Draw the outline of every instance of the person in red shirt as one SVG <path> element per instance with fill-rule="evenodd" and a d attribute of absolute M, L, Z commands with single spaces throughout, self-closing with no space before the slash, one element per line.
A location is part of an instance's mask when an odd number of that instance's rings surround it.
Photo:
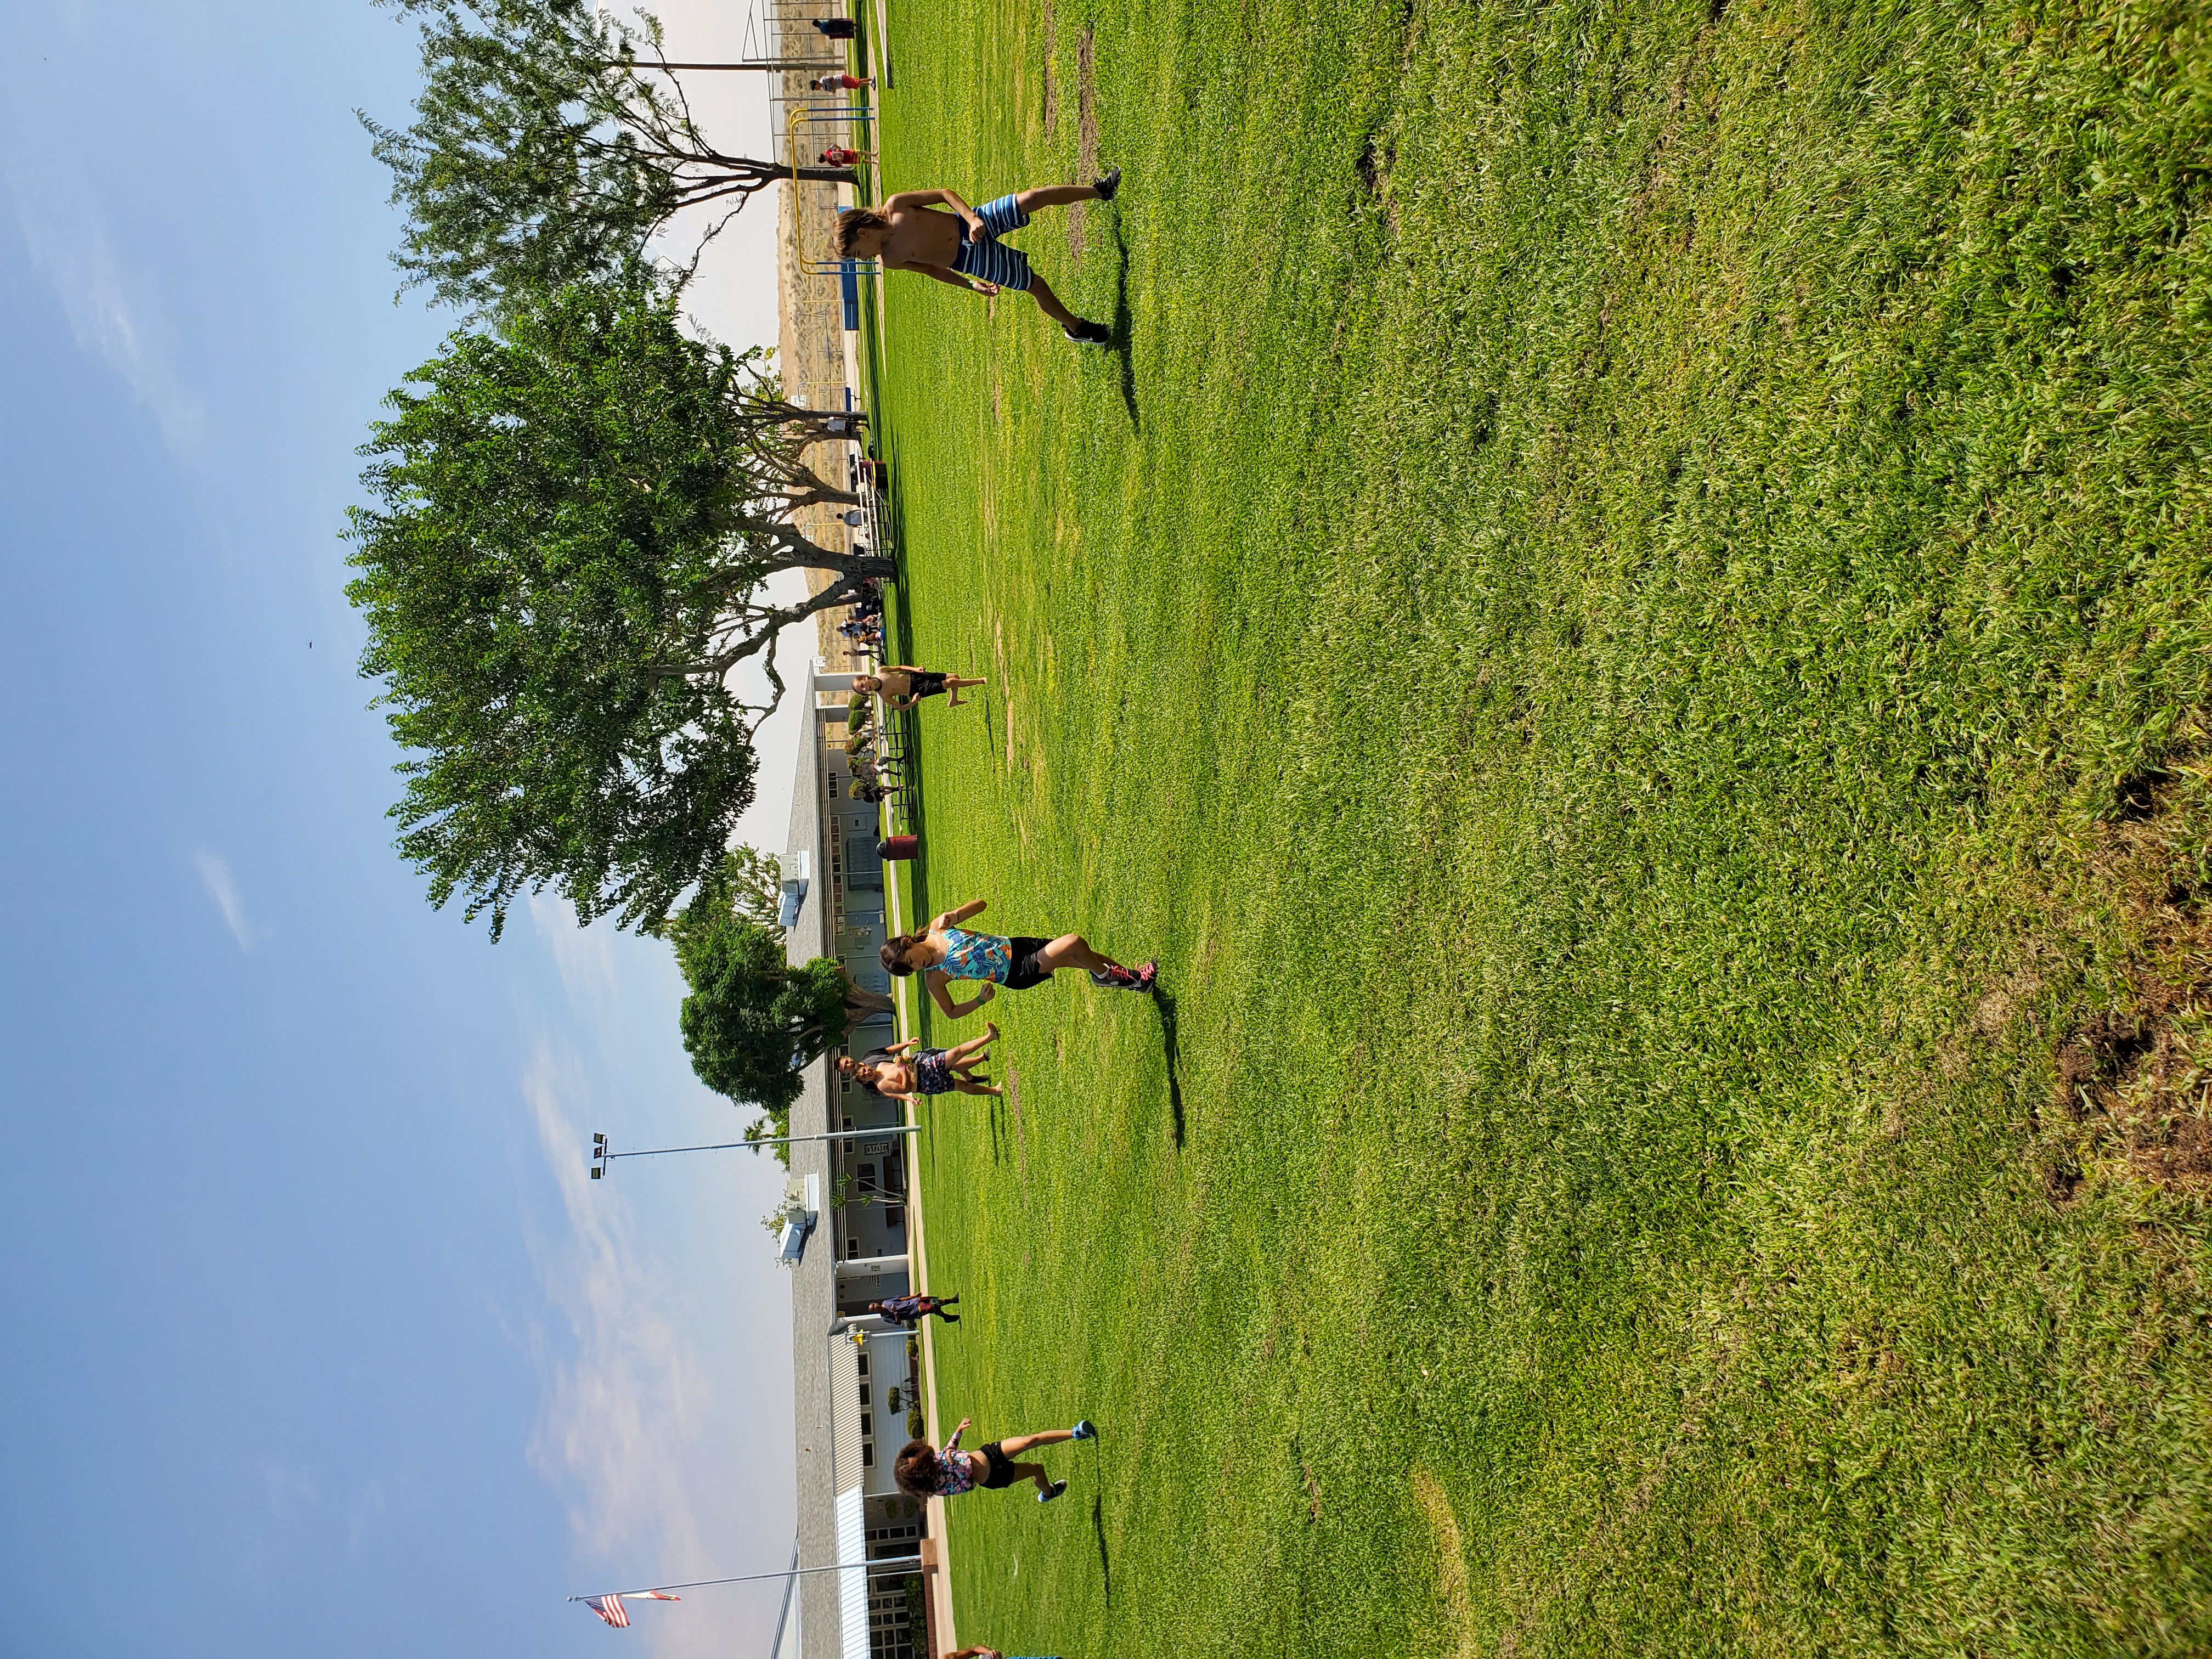
<path fill-rule="evenodd" d="M 851 166 L 863 161 L 872 161 L 874 158 L 872 150 L 865 150 L 832 145 L 820 152 L 820 159 L 824 164 L 833 166 Z"/>
<path fill-rule="evenodd" d="M 810 82 L 810 88 L 818 91 L 851 90 L 874 88 L 873 77 L 857 77 L 847 72 L 817 77 Z"/>

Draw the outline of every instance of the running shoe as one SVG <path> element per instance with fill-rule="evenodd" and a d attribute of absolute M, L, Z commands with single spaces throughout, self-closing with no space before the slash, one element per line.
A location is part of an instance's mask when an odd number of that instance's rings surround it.
<path fill-rule="evenodd" d="M 1154 988 L 1158 975 L 1158 964 L 1155 961 L 1149 961 L 1135 971 L 1133 988 L 1148 993 Z"/>
<path fill-rule="evenodd" d="M 1037 1501 L 1041 1503 L 1050 1502 L 1064 1494 L 1068 1485 L 1065 1480 L 1054 1481 L 1048 1489 L 1037 1494 Z"/>
<path fill-rule="evenodd" d="M 1082 343 L 1110 344 L 1113 337 L 1111 331 L 1104 325 L 1079 319 L 1073 326 L 1063 328 L 1065 337 L 1074 343 Z"/>
<path fill-rule="evenodd" d="M 1118 166 L 1094 180 L 1094 187 L 1097 191 L 1100 200 L 1111 201 L 1116 194 L 1122 175 L 1122 170 Z"/>
<path fill-rule="evenodd" d="M 1088 1419 L 1081 1419 L 1071 1430 L 1072 1439 L 1078 1441 L 1096 1440 L 1098 1437 L 1098 1431 Z"/>

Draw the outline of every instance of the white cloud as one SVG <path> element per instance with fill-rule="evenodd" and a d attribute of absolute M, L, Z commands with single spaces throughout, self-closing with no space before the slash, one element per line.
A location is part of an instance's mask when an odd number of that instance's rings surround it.
<path fill-rule="evenodd" d="M 245 915 L 243 905 L 226 860 L 211 852 L 203 851 L 197 855 L 197 864 L 204 886 L 219 910 L 225 923 L 242 950 L 251 952 L 255 944 L 255 934 Z"/>
<path fill-rule="evenodd" d="M 523 1076 L 522 1087 L 566 1221 L 565 1236 L 549 1239 L 526 1221 L 528 1246 L 549 1303 L 569 1341 L 541 1346 L 537 1358 L 546 1379 L 546 1402 L 529 1445 L 532 1465 L 548 1482 L 568 1494 L 574 1537 L 586 1559 L 638 1564 L 644 1578 L 665 1583 L 718 1575 L 694 1501 L 695 1492 L 726 1489 L 724 1481 L 702 1476 L 695 1438 L 711 1425 L 714 1391 L 691 1341 L 684 1334 L 684 1300 L 633 1233 L 620 1194 L 587 1176 L 586 1146 L 590 1132 L 574 1110 L 585 1091 L 578 1070 L 541 1034 Z M 662 1650 L 688 1649 L 714 1633 L 709 1625 L 672 1619 L 655 1620 Z M 594 1583 L 579 1590 L 626 1588 Z"/>
<path fill-rule="evenodd" d="M 9 183 L 18 222 L 33 266 L 54 290 L 79 346 L 106 362 L 151 410 L 171 452 L 185 455 L 198 448 L 205 427 L 205 405 L 179 378 L 167 352 L 158 306 L 141 283 L 127 277 L 119 265 L 105 228 L 88 200 L 84 185 L 50 149 L 32 160 L 27 145 L 18 147 L 9 168 Z"/>

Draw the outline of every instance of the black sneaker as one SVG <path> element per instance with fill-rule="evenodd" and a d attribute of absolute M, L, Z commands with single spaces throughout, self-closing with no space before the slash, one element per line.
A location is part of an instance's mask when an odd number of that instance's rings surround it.
<path fill-rule="evenodd" d="M 1110 344 L 1112 338 L 1111 331 L 1105 325 L 1079 319 L 1075 325 L 1063 329 L 1064 334 L 1070 341 L 1080 343 Z"/>
<path fill-rule="evenodd" d="M 1147 963 L 1135 971 L 1133 988 L 1141 991 L 1149 992 L 1154 988 L 1158 975 L 1158 965 L 1156 960 Z"/>
<path fill-rule="evenodd" d="M 1103 201 L 1111 201 L 1116 194 L 1122 175 L 1122 170 L 1117 166 L 1103 175 L 1094 180 L 1094 188 L 1097 193 L 1097 199 Z"/>
<path fill-rule="evenodd" d="M 1043 1503 L 1053 1501 L 1064 1494 L 1068 1487 L 1066 1480 L 1059 1480 L 1051 1483 L 1048 1489 L 1037 1494 L 1037 1502 Z"/>

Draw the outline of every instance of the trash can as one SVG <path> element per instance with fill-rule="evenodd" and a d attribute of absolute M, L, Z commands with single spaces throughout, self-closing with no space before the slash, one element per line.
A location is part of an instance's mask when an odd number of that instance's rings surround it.
<path fill-rule="evenodd" d="M 877 844 L 877 853 L 880 859 L 891 861 L 908 860 L 915 858 L 920 850 L 921 838 L 916 835 L 894 835 L 879 840 Z"/>

